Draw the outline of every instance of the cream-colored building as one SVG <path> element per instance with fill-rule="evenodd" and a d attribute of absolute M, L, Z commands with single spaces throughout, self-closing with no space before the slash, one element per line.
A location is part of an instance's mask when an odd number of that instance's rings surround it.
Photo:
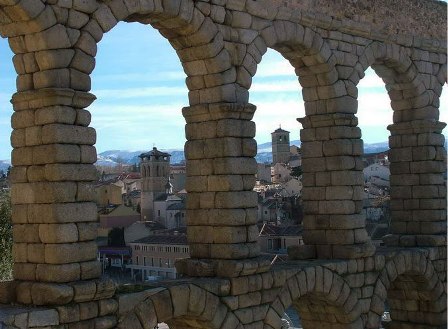
<path fill-rule="evenodd" d="M 390 171 L 389 167 L 380 163 L 375 163 L 370 165 L 363 169 L 364 179 L 366 183 L 370 183 L 376 185 L 376 186 L 389 187 L 390 185 L 390 181 L 389 179 L 390 175 Z"/>
<path fill-rule="evenodd" d="M 288 247 L 292 246 L 303 245 L 304 243 L 302 237 L 302 227 L 297 225 L 284 226 L 282 225 L 276 225 L 265 223 L 259 229 L 259 236 L 258 240 L 260 247 L 261 252 L 266 253 L 282 254 L 286 254 Z"/>
<path fill-rule="evenodd" d="M 151 235 L 133 242 L 129 244 L 132 250 L 132 264 L 126 267 L 130 268 L 132 277 L 137 277 L 143 281 L 149 278 L 167 278 L 171 279 L 177 277 L 177 273 L 174 264 L 177 259 L 189 257 L 189 248 L 185 234 L 172 234 L 168 235 Z"/>
<path fill-rule="evenodd" d="M 301 194 L 303 185 L 300 179 L 293 177 L 291 177 L 291 179 L 284 183 L 282 185 L 284 193 L 284 196 L 290 197 L 293 196 L 300 196 Z"/>
<path fill-rule="evenodd" d="M 122 188 L 114 183 L 103 183 L 99 182 L 95 187 L 95 201 L 98 207 L 105 207 L 109 205 L 121 205 L 123 200 L 122 199 Z"/>
<path fill-rule="evenodd" d="M 283 163 L 277 163 L 271 167 L 272 183 L 281 183 L 286 182 L 291 179 L 291 170 L 289 166 L 287 164 Z"/>
<path fill-rule="evenodd" d="M 140 220 L 140 214 L 131 208 L 123 205 L 120 205 L 108 213 L 98 215 L 100 223 L 98 230 L 98 237 L 107 237 L 111 229 L 116 228 L 125 228 L 130 226 Z"/>

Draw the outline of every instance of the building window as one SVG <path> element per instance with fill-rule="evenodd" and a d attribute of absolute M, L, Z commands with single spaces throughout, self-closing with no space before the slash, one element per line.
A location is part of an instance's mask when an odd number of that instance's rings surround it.
<path fill-rule="evenodd" d="M 136 265 L 139 265 L 139 256 L 136 256 Z"/>
<path fill-rule="evenodd" d="M 144 257 L 143 262 L 144 260 L 143 265 L 146 266 L 146 257 Z"/>
<path fill-rule="evenodd" d="M 160 210 L 158 210 L 158 215 L 160 218 Z"/>

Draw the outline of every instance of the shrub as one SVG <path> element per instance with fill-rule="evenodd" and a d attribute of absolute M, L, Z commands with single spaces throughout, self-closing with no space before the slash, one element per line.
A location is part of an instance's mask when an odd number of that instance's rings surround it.
<path fill-rule="evenodd" d="M 11 213 L 10 194 L 5 192 L 0 192 L 0 281 L 6 281 L 12 279 L 12 241 L 13 243 L 12 234 Z"/>

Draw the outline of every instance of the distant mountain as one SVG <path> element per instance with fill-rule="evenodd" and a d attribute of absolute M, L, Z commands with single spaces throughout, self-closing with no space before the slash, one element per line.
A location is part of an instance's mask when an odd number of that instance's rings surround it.
<path fill-rule="evenodd" d="M 265 142 L 267 143 L 258 144 L 258 154 L 267 152 L 270 153 L 272 152 L 272 143 L 270 142 Z M 291 146 L 292 145 L 295 145 L 299 147 L 301 146 L 301 144 L 300 140 L 292 140 L 294 141 L 290 141 Z"/>
<path fill-rule="evenodd" d="M 97 165 L 106 166 L 114 166 L 120 163 L 123 164 L 135 164 L 139 162 L 139 155 L 147 151 L 142 150 L 138 151 L 112 150 L 108 150 L 98 154 L 98 158 Z M 258 152 L 255 158 L 258 163 L 272 163 L 272 145 L 271 141 L 266 143 L 258 144 Z M 378 143 L 364 144 L 364 153 L 376 153 L 388 150 L 388 143 L 385 142 Z M 171 154 L 171 163 L 174 164 L 180 163 L 185 160 L 184 151 L 180 149 L 162 149 L 161 151 Z M 300 140 L 294 140 L 290 142 L 293 145 L 300 146 L 301 144 Z"/>
<path fill-rule="evenodd" d="M 10 160 L 0 160 L 0 171 L 2 171 L 6 172 L 9 166 L 11 166 Z"/>
<path fill-rule="evenodd" d="M 371 153 L 376 153 L 383 152 L 389 150 L 389 146 L 388 142 L 382 142 L 378 143 L 364 143 L 364 153 L 368 154 Z"/>
<path fill-rule="evenodd" d="M 98 160 L 96 164 L 102 166 L 114 166 L 118 164 L 130 164 L 130 165 L 138 163 L 140 162 L 139 155 L 148 151 L 146 150 L 132 151 L 120 150 L 108 150 L 98 154 Z M 171 163 L 176 164 L 181 163 L 184 159 L 184 154 L 183 150 L 177 149 L 162 149 L 161 151 L 169 153 L 171 156 Z"/>

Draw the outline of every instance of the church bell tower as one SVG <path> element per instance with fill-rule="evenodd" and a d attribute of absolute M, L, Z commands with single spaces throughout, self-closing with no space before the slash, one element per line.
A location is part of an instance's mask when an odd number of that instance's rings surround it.
<path fill-rule="evenodd" d="M 166 185 L 169 180 L 170 168 L 170 154 L 159 151 L 155 146 L 151 151 L 140 154 L 140 164 L 142 180 L 141 203 L 141 217 L 142 221 L 150 221 L 154 220 L 154 202 L 158 197 L 166 192 Z"/>

